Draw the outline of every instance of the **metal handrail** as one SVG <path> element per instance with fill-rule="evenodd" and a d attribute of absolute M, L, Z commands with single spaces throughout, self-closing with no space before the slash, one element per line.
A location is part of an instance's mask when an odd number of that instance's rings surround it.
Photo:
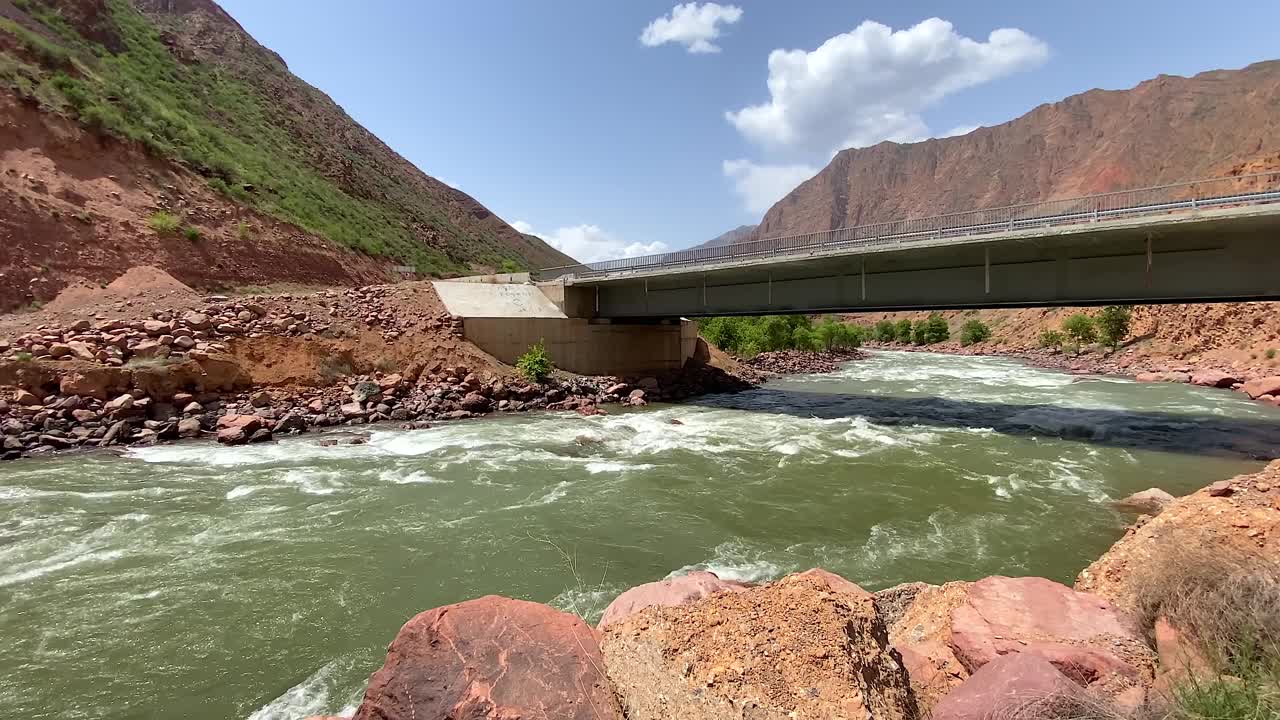
<path fill-rule="evenodd" d="M 537 272 L 540 279 L 600 277 L 757 257 L 807 255 L 830 249 L 844 249 L 942 239 L 958 239 L 1018 231 L 1033 228 L 1046 228 L 1229 206 L 1280 202 L 1280 171 L 1194 181 L 1057 200 L 1051 200 L 850 227 L 711 247 L 696 248 L 653 255 L 547 268 Z"/>

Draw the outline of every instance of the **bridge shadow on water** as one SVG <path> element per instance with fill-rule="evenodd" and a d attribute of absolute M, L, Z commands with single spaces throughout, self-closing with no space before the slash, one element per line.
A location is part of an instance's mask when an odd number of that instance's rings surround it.
<path fill-rule="evenodd" d="M 861 418 L 881 426 L 908 425 L 930 426 L 942 429 L 985 428 L 1007 435 L 1057 439 L 1109 446 L 1176 453 L 1263 460 L 1280 456 L 1280 419 L 1231 418 L 1210 414 L 1180 414 L 1159 412 L 1077 408 L 1048 404 L 1025 405 L 956 400 L 933 396 L 902 397 L 861 394 L 841 394 L 762 388 L 734 394 L 709 395 L 685 401 L 698 406 L 822 419 Z"/>

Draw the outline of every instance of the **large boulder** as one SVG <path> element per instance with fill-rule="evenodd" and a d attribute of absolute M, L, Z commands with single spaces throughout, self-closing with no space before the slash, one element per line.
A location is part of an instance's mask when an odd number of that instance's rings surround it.
<path fill-rule="evenodd" d="M 952 611 L 950 645 L 958 659 L 971 674 L 996 658 L 1013 653 L 1030 653 L 1042 656 L 1080 684 L 1102 683 L 1108 689 L 1118 690 L 1152 681 L 1154 657 L 1134 624 L 1111 603 L 1100 597 L 1077 591 L 1047 579 L 1034 577 L 1014 578 L 995 576 L 975 582 L 968 588 L 964 602 Z"/>
<path fill-rule="evenodd" d="M 609 625 L 622 621 L 645 607 L 672 607 L 687 604 L 719 592 L 738 592 L 750 586 L 744 583 L 721 579 L 712 572 L 696 571 L 685 575 L 637 586 L 621 593 L 605 610 L 596 628 L 602 631 Z"/>
<path fill-rule="evenodd" d="M 1151 488 L 1128 496 L 1115 502 L 1116 507 L 1122 510 L 1150 515 L 1157 515 L 1176 499 L 1172 494 L 1158 488 Z"/>
<path fill-rule="evenodd" d="M 1274 461 L 1262 471 L 1218 482 L 1169 504 L 1158 516 L 1136 524 L 1104 554 L 1079 574 L 1075 589 L 1101 596 L 1127 610 L 1136 611 L 1153 569 L 1174 569 L 1189 562 L 1219 559 L 1226 565 L 1248 564 L 1256 560 L 1275 562 L 1280 556 L 1280 461 Z"/>
<path fill-rule="evenodd" d="M 1235 376 L 1219 370 L 1211 369 L 1207 369 L 1198 371 L 1192 374 L 1191 383 L 1198 386 L 1218 388 L 1230 388 L 1241 381 Z"/>
<path fill-rule="evenodd" d="M 969 677 L 969 671 L 957 658 L 951 647 L 951 621 L 953 611 L 965 602 L 971 582 L 952 582 L 939 586 L 914 583 L 887 589 L 876 593 L 877 606 L 887 621 L 890 643 L 899 653 L 921 712 L 926 712 Z"/>
<path fill-rule="evenodd" d="M 606 628 L 601 645 L 607 670 L 630 720 L 680 719 L 685 720 L 782 720 L 792 718 L 811 720 L 915 718 L 916 706 L 903 671 L 888 644 L 887 633 L 870 594 L 834 575 L 792 575 L 769 585 L 711 595 L 693 603 L 674 607 L 650 607 Z"/>
<path fill-rule="evenodd" d="M 1242 385 L 1241 390 L 1247 394 L 1253 399 L 1257 399 L 1265 395 L 1280 396 L 1280 376 L 1269 376 L 1248 381 Z"/>
<path fill-rule="evenodd" d="M 424 720 L 449 718 L 453 720 L 513 720 L 517 718 L 554 718 L 558 720 L 621 720 L 622 716 L 605 676 L 596 634 L 582 619 L 540 604 L 494 596 L 489 596 L 421 613 L 405 624 L 389 647 L 384 666 L 374 674 L 353 720 Z"/>
<path fill-rule="evenodd" d="M 1045 703 L 1057 699 L 1069 699 L 1083 694 L 1083 690 L 1047 660 L 1034 654 L 1017 653 L 1000 657 L 986 664 L 937 704 L 930 715 L 930 720 L 978 720 L 1019 717 L 1018 711 L 1033 703 Z M 1028 717 L 1052 717 L 1052 715 L 1028 715 Z"/>

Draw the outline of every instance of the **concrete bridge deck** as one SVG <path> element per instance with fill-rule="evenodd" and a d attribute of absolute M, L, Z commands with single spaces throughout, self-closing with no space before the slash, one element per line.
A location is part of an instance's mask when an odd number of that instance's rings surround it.
<path fill-rule="evenodd" d="M 564 293 L 596 318 L 626 318 L 817 312 L 1249 300 L 1280 300 L 1280 173 L 1190 183 L 1069 200 L 845 229 L 718 248 L 705 248 L 563 269 Z"/>

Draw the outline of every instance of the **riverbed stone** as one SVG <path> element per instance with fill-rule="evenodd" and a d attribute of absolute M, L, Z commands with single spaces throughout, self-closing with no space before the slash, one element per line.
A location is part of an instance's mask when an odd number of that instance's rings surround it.
<path fill-rule="evenodd" d="M 605 610 L 597 626 L 602 631 L 608 626 L 622 621 L 646 607 L 671 607 L 687 604 L 719 592 L 738 592 L 750 586 L 744 583 L 722 579 L 712 572 L 696 571 L 685 575 L 633 587 L 619 595 Z"/>
<path fill-rule="evenodd" d="M 711 595 L 688 605 L 645 608 L 623 621 L 607 626 L 601 643 L 607 670 L 630 720 L 741 720 L 745 718 L 821 720 L 896 720 L 915 717 L 917 711 L 906 675 L 889 647 L 885 629 L 870 594 L 812 575 L 792 575 L 769 585 Z"/>
<path fill-rule="evenodd" d="M 540 604 L 495 596 L 489 596 L 423 612 L 405 624 L 389 647 L 384 666 L 374 674 L 353 720 L 409 720 L 434 718 L 510 720 L 517 718 L 555 718 L 559 720 L 619 720 L 623 717 L 602 669 L 604 665 L 594 630 L 578 617 Z"/>
<path fill-rule="evenodd" d="M 231 414 L 220 417 L 217 422 L 217 441 L 224 444 L 235 445 L 248 443 L 260 429 L 264 428 L 264 419 L 255 415 Z"/>

